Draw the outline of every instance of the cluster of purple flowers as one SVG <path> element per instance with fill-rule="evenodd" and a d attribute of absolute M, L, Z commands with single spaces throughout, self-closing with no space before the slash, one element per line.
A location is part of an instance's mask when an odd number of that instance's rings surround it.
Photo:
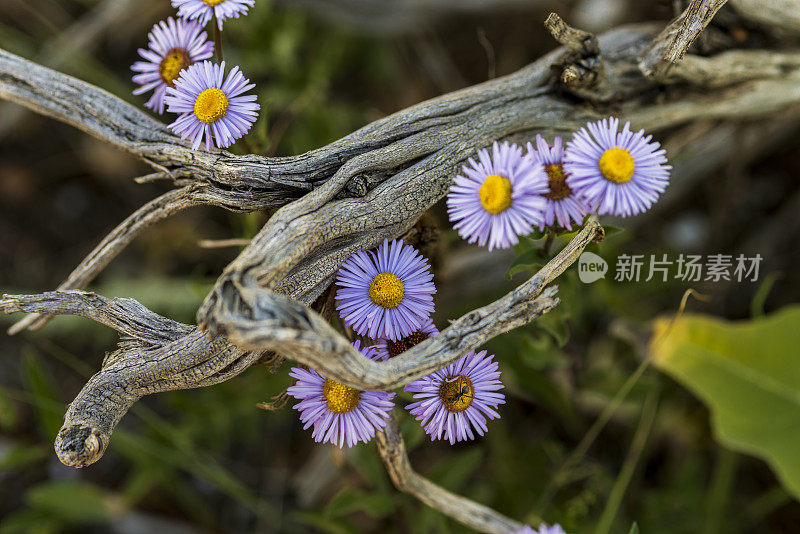
<path fill-rule="evenodd" d="M 145 106 L 162 115 L 166 104 L 168 112 L 180 114 L 169 126 L 182 139 L 191 138 L 193 149 L 198 149 L 204 137 L 207 149 L 228 147 L 247 132 L 258 117 L 259 106 L 254 95 L 244 95 L 254 87 L 236 66 L 225 75 L 225 62 L 215 63 L 207 60 L 214 54 L 215 43 L 209 40 L 203 28 L 212 18 L 220 31 L 224 20 L 238 17 L 254 5 L 254 0 L 172 0 L 172 6 L 178 9 L 178 19 L 169 18 L 156 24 L 148 36 L 148 49 L 139 49 L 138 53 L 145 60 L 136 62 L 131 68 L 135 73 L 132 80 L 140 86 L 132 92 L 136 95 L 154 91 Z"/>
<path fill-rule="evenodd" d="M 386 240 L 376 251 L 358 251 L 344 262 L 337 275 L 338 311 L 346 325 L 358 334 L 376 340 L 374 345 L 361 350 L 358 341 L 354 346 L 370 359 L 386 361 L 439 333 L 430 316 L 434 309 L 433 296 L 436 291 L 428 262 L 416 249 L 397 240 L 390 242 Z M 487 419 L 499 418 L 497 407 L 505 402 L 497 363 L 486 351 L 470 352 L 450 365 L 406 385 L 404 390 L 412 394 L 415 401 L 406 407 L 416 418 L 433 440 L 445 439 L 452 443 L 475 439 L 475 434 L 482 435 L 488 430 Z M 340 447 L 368 441 L 385 425 L 392 407 L 394 394 L 385 392 L 359 391 L 334 381 L 313 370 L 293 368 L 290 374 L 297 381 L 286 393 L 302 401 L 295 405 L 306 428 L 313 426 L 313 437 L 318 442 L 332 442 Z"/>
<path fill-rule="evenodd" d="M 573 222 L 580 224 L 587 213 L 607 214 L 625 217 L 641 213 L 650 208 L 667 186 L 670 170 L 664 150 L 641 130 L 634 133 L 627 122 L 620 132 L 618 118 L 608 118 L 587 125 L 575 134 L 565 148 L 560 137 L 556 137 L 551 147 L 541 135 L 536 136 L 536 148 L 529 142 L 525 149 L 510 143 L 494 143 L 491 154 L 485 148 L 478 152 L 478 160 L 470 158 L 461 175 L 456 176 L 447 198 L 448 214 L 459 234 L 469 242 L 492 248 L 507 248 L 518 243 L 518 236 L 555 226 L 571 230 Z"/>

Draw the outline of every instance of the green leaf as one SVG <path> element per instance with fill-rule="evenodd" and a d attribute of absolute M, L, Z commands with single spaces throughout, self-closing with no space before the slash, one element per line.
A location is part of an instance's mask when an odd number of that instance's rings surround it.
<path fill-rule="evenodd" d="M 36 463 L 45 459 L 50 456 L 50 448 L 42 445 L 38 446 L 12 443 L 12 445 L 4 450 L 0 455 L 0 472 L 8 470 L 21 468 L 33 463 Z"/>
<path fill-rule="evenodd" d="M 23 509 L 8 514 L 0 522 L 0 534 L 26 534 L 55 533 L 63 530 L 63 526 L 56 520 L 50 517 L 45 513 L 39 510 Z"/>
<path fill-rule="evenodd" d="M 542 262 L 543 258 L 539 249 L 531 249 L 521 254 L 513 261 L 506 274 L 506 279 L 511 279 L 515 274 L 529 270 L 534 271 L 538 271 L 543 264 Z"/>
<path fill-rule="evenodd" d="M 63 421 L 63 410 L 55 411 L 54 407 L 63 406 L 63 402 L 60 398 L 55 381 L 49 371 L 43 364 L 37 352 L 32 347 L 26 347 L 23 351 L 24 355 L 23 362 L 23 370 L 25 382 L 32 395 L 42 432 L 50 439 L 55 438 Z"/>
<path fill-rule="evenodd" d="M 719 441 L 732 449 L 761 457 L 768 462 L 783 484 L 796 498 L 800 499 L 800 456 L 797 452 L 800 441 L 800 366 L 797 349 L 800 344 L 800 306 L 793 306 L 767 317 L 744 322 L 731 322 L 707 316 L 687 315 L 670 324 L 668 320 L 657 320 L 651 349 L 656 365 L 692 391 L 710 407 L 715 434 Z"/>
<path fill-rule="evenodd" d="M 16 426 L 18 419 L 18 412 L 15 405 L 10 398 L 9 398 L 4 394 L 2 389 L 0 389 L 0 430 L 6 431 L 10 431 Z"/>
<path fill-rule="evenodd" d="M 312 511 L 298 511 L 293 514 L 293 518 L 298 522 L 314 528 L 314 531 L 329 534 L 355 534 L 359 531 L 345 519 L 333 519 L 325 515 Z"/>
<path fill-rule="evenodd" d="M 637 523 L 635 522 L 634 522 L 631 527 L 629 531 L 629 534 L 639 534 L 639 528 Z"/>
<path fill-rule="evenodd" d="M 375 492 L 367 493 L 348 487 L 339 492 L 336 496 L 333 497 L 325 509 L 325 513 L 332 517 L 338 517 L 347 515 L 356 512 L 363 512 L 373 517 L 377 518 L 384 517 L 394 510 L 395 504 L 389 494 Z"/>
<path fill-rule="evenodd" d="M 432 469 L 429 477 L 435 482 L 452 491 L 458 491 L 465 485 L 468 480 L 478 468 L 483 458 L 483 451 L 477 448 L 473 448 L 463 451 L 458 451 L 449 458 L 439 461 L 434 469 Z"/>
<path fill-rule="evenodd" d="M 779 277 L 777 273 L 769 273 L 760 285 L 754 295 L 750 304 L 750 316 L 754 318 L 765 316 L 764 307 L 767 299 L 775 283 Z"/>
<path fill-rule="evenodd" d="M 114 507 L 112 496 L 100 488 L 91 484 L 79 481 L 61 480 L 55 480 L 38 485 L 27 493 L 26 498 L 31 507 L 47 513 L 49 517 L 57 518 L 65 522 L 76 524 L 96 523 L 111 518 Z"/>

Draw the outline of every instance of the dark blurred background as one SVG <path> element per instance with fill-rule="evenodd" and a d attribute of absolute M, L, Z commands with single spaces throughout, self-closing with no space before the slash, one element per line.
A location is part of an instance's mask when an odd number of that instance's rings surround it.
<path fill-rule="evenodd" d="M 623 228 L 594 250 L 612 263 L 609 279 L 581 285 L 573 269 L 561 279 L 562 306 L 535 324 L 492 341 L 489 347 L 499 358 L 509 401 L 485 438 L 453 447 L 428 441 L 413 420 L 401 419 L 415 468 L 436 482 L 523 521 L 559 522 L 571 533 L 594 533 L 600 517 L 611 515 L 608 532 L 627 532 L 634 519 L 645 534 L 800 533 L 800 509 L 763 461 L 727 450 L 712 439 L 707 409 L 677 383 L 652 368 L 644 374 L 589 450 L 564 470 L 566 460 L 641 360 L 651 318 L 674 313 L 688 286 L 709 295 L 708 302 L 690 301 L 689 308 L 736 320 L 798 301 L 798 147 L 797 126 L 769 119 L 748 123 L 703 122 L 656 134 L 676 167 L 674 186 L 651 213 L 625 221 L 603 221 Z M 288 363 L 274 375 L 261 365 L 220 386 L 146 397 L 125 417 L 101 462 L 80 471 L 60 465 L 51 448 L 66 406 L 116 343 L 115 333 L 88 320 L 60 316 L 40 332 L 0 337 L 0 533 L 35 532 L 191 533 L 196 532 L 462 532 L 464 528 L 391 487 L 372 443 L 346 451 L 315 445 L 290 407 L 268 413 L 255 407 L 288 387 Z M 672 18 L 673 2 L 501 0 L 425 1 L 312 0 L 258 1 L 247 17 L 225 23 L 225 55 L 256 83 L 263 114 L 249 138 L 266 155 L 293 155 L 324 145 L 371 121 L 434 96 L 515 71 L 556 46 L 541 24 L 551 10 L 582 28 L 599 31 L 623 23 Z M 0 102 L 0 292 L 31 293 L 55 288 L 101 237 L 142 204 L 167 190 L 169 184 L 137 184 L 131 179 L 150 172 L 143 163 L 57 122 Z M 0 4 L 0 47 L 89 81 L 138 106 L 146 99 L 131 95 L 130 68 L 154 23 L 174 13 L 166 0 L 4 0 Z M 160 224 L 135 241 L 90 287 L 104 295 L 134 297 L 158 313 L 189 323 L 212 282 L 239 249 L 200 247 L 198 241 L 253 237 L 269 214 L 241 215 L 197 207 Z M 440 205 L 430 217 L 442 232 L 433 252 L 438 288 L 436 321 L 441 329 L 448 320 L 505 292 L 525 276 L 505 277 L 515 252 L 486 253 L 456 238 Z M 742 253 L 764 257 L 756 283 L 614 282 L 613 259 L 619 254 Z M 622 500 L 609 499 L 624 467 L 634 470 Z M 765 40 L 756 28 L 720 28 L 743 39 Z M 644 450 L 630 454 L 633 433 L 647 428 Z M 23 316 L 0 317 L 4 329 Z"/>

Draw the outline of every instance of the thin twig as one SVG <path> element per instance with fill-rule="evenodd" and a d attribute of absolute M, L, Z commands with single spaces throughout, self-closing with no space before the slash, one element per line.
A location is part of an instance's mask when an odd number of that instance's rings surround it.
<path fill-rule="evenodd" d="M 692 43 L 711 21 L 716 12 L 725 4 L 727 0 L 691 0 L 687 8 L 658 35 L 640 56 L 639 65 L 640 70 L 648 77 L 657 78 L 665 74 L 670 67 L 681 60 Z"/>
<path fill-rule="evenodd" d="M 218 19 L 215 11 L 211 22 L 213 27 L 215 48 L 217 59 L 219 63 L 223 63 L 223 55 L 222 40 L 221 31 L 219 28 Z"/>
<path fill-rule="evenodd" d="M 600 51 L 598 40 L 593 34 L 573 27 L 569 25 L 556 13 L 550 13 L 544 23 L 545 28 L 550 32 L 554 39 L 562 45 L 569 49 L 587 56 L 595 56 L 599 55 Z"/>
<path fill-rule="evenodd" d="M 496 534 L 508 534 L 521 529 L 523 525 L 486 506 L 482 505 L 444 489 L 417 473 L 411 466 L 395 414 L 391 414 L 386 427 L 376 435 L 379 453 L 394 484 L 399 490 L 412 495 L 424 503 L 449 516 L 468 527 L 481 532 Z"/>
<path fill-rule="evenodd" d="M 492 79 L 496 77 L 496 57 L 494 48 L 486 33 L 485 28 L 479 27 L 477 31 L 478 40 L 485 52 L 487 60 L 487 78 Z"/>
<path fill-rule="evenodd" d="M 232 239 L 212 240 L 208 239 L 200 240 L 198 243 L 199 247 L 211 249 L 233 247 L 242 247 L 248 245 L 251 239 L 231 238 Z"/>
<path fill-rule="evenodd" d="M 103 269 L 127 247 L 133 240 L 145 230 L 155 224 L 184 210 L 204 203 L 192 194 L 198 187 L 188 186 L 181 189 L 172 190 L 149 202 L 137 210 L 117 226 L 97 245 L 59 286 L 57 290 L 83 289 L 101 273 Z M 36 330 L 47 324 L 51 317 L 34 314 L 26 317 L 9 328 L 8 335 L 14 335 L 25 329 Z"/>
<path fill-rule="evenodd" d="M 65 122 L 144 159 L 158 171 L 175 177 L 182 185 L 199 184 L 198 199 L 239 212 L 283 205 L 222 275 L 198 313 L 198 323 L 210 332 L 231 335 L 212 339 L 197 328 L 176 339 L 151 347 L 132 346 L 121 349 L 80 393 L 66 415 L 59 457 L 66 462 L 99 458 L 116 423 L 130 404 L 146 393 L 202 386 L 229 378 L 255 362 L 272 346 L 296 360 L 339 372 L 343 382 L 356 386 L 392 387 L 446 363 L 489 338 L 534 319 L 557 304 L 553 290 L 542 290 L 572 262 L 561 258 L 504 298 L 465 316 L 425 348 L 434 350 L 436 358 L 420 364 L 422 344 L 379 368 L 351 350 L 351 346 L 318 315 L 306 308 L 329 286 L 336 270 L 349 255 L 405 233 L 424 212 L 446 195 L 453 174 L 474 151 L 498 139 L 525 139 L 537 132 L 547 136 L 563 135 L 608 112 L 564 97 L 561 88 L 552 83 L 552 67 L 568 54 L 584 53 L 559 49 L 514 74 L 433 99 L 375 122 L 330 145 L 308 153 L 286 158 L 235 156 L 225 151 L 193 151 L 158 121 L 96 87 L 0 50 L 0 96 Z M 773 114 L 789 115 L 799 104 L 800 68 L 789 65 L 776 76 L 763 69 L 755 80 L 740 77 L 735 85 L 697 89 L 684 81 L 654 99 L 661 86 L 642 76 L 636 68 L 636 53 L 653 39 L 653 25 L 637 25 L 615 29 L 597 39 L 611 75 L 600 85 L 582 87 L 587 99 L 614 102 L 619 115 L 639 128 L 656 130 L 700 119 L 763 117 Z M 712 56 L 706 66 L 716 80 L 738 69 L 732 62 Z M 40 308 L 25 311 L 48 312 Z"/>

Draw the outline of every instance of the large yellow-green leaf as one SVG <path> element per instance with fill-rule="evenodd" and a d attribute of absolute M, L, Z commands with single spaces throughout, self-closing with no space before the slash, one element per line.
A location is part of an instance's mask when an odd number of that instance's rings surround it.
<path fill-rule="evenodd" d="M 761 457 L 769 463 L 784 485 L 796 498 L 800 500 L 800 306 L 793 306 L 767 317 L 749 321 L 733 322 L 697 315 L 685 315 L 670 326 L 670 320 L 658 320 L 651 348 L 656 365 L 686 386 L 710 407 L 715 434 L 722 443 L 734 449 Z"/>

